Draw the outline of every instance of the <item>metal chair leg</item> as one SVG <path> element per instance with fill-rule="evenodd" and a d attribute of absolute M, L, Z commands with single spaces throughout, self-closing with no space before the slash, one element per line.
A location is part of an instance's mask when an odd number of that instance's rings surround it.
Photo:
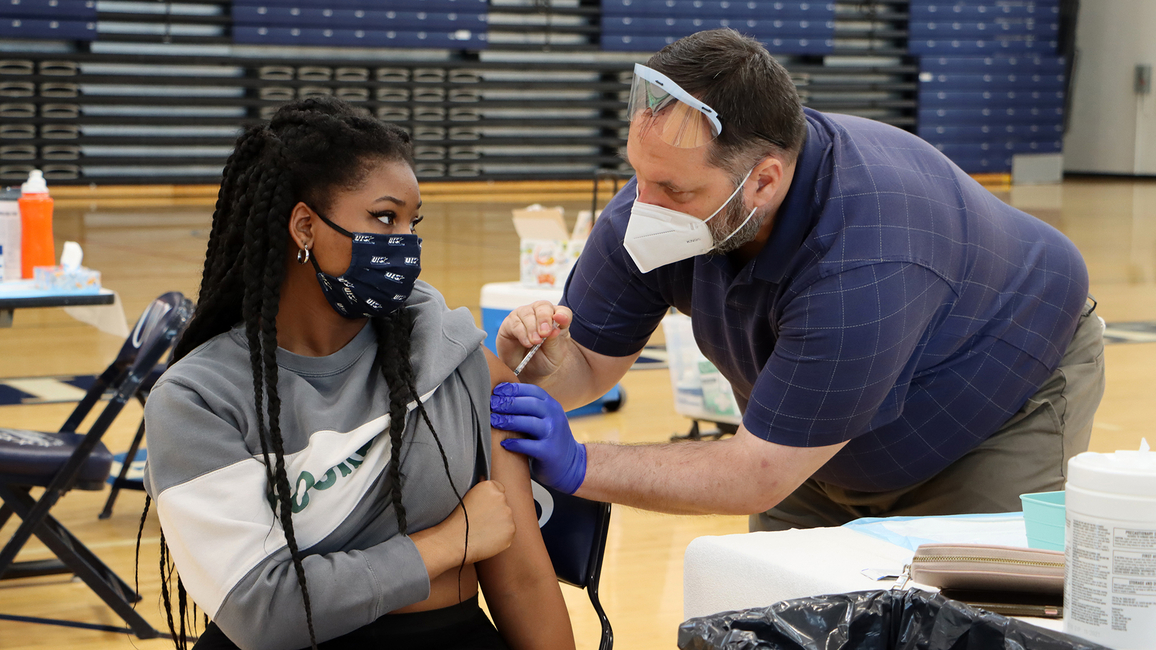
<path fill-rule="evenodd" d="M 157 638 L 161 633 L 152 627 L 132 606 L 142 598 L 127 583 L 120 578 L 62 524 L 49 514 L 45 514 L 34 527 L 34 533 L 61 561 L 65 567 L 79 578 L 125 621 L 132 633 L 142 639 Z M 21 494 L 0 484 L 0 494 L 23 519 L 33 515 L 38 503 L 27 493 Z M 12 550 L 13 558 L 19 548 Z"/>
<path fill-rule="evenodd" d="M 143 417 L 130 447 L 121 466 L 120 472 L 112 484 L 109 496 L 101 512 L 98 516 L 99 519 L 106 519 L 110 517 L 112 513 L 112 509 L 119 492 L 126 479 L 127 474 L 130 469 L 142 441 L 145 430 L 145 423 Z"/>
<path fill-rule="evenodd" d="M 601 625 L 602 632 L 599 646 L 599 650 L 611 650 L 613 646 L 613 631 L 609 620 L 600 602 L 598 594 L 597 585 L 586 588 L 588 593 L 593 607 L 598 615 Z"/>

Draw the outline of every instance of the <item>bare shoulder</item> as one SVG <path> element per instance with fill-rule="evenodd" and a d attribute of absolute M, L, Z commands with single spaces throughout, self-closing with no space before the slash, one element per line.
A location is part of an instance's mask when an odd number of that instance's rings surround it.
<path fill-rule="evenodd" d="M 518 378 L 509 367 L 504 364 L 494 353 L 484 346 L 481 346 L 486 358 L 489 368 L 491 379 L 491 389 L 501 383 L 514 383 L 518 382 Z"/>
<path fill-rule="evenodd" d="M 491 427 L 492 455 L 494 474 L 503 473 L 511 468 L 519 472 L 524 467 L 528 469 L 528 458 L 510 452 L 500 445 L 501 441 L 515 437 L 525 437 L 512 432 Z M 501 361 L 492 351 L 482 346 L 489 367 L 491 380 L 491 390 L 500 383 L 508 382 L 513 383 L 519 382 L 512 370 Z"/>

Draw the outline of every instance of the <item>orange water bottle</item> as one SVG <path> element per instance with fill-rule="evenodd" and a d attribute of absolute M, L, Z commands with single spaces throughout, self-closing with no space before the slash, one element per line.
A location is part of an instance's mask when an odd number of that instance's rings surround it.
<path fill-rule="evenodd" d="M 27 279 L 33 278 L 33 268 L 39 266 L 55 266 L 55 253 L 52 224 L 53 200 L 49 195 L 46 183 L 40 170 L 30 171 L 29 180 L 22 185 L 22 195 L 19 201 L 22 226 L 22 278 Z"/>

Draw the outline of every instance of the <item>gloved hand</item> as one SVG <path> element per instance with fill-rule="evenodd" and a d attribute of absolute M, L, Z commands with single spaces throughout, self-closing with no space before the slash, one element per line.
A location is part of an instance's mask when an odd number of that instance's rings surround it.
<path fill-rule="evenodd" d="M 500 383 L 495 387 L 491 399 L 491 425 L 495 428 L 526 434 L 530 439 L 507 439 L 500 443 L 506 450 L 531 457 L 531 472 L 539 481 L 567 494 L 573 494 L 582 484 L 586 471 L 586 448 L 574 440 L 564 410 L 560 404 L 540 387 L 529 384 Z"/>

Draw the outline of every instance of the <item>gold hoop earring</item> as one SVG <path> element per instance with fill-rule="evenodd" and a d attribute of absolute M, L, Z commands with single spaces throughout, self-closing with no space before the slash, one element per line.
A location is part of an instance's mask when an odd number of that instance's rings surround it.
<path fill-rule="evenodd" d="M 303 265 L 309 262 L 310 256 L 310 250 L 307 248 L 303 248 L 298 250 L 297 257 L 297 263 Z"/>

